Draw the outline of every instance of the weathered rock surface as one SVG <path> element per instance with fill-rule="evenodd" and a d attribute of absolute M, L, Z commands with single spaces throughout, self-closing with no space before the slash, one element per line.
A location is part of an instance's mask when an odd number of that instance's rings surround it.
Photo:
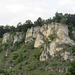
<path fill-rule="evenodd" d="M 40 57 L 40 61 L 44 61 L 48 59 L 50 57 L 49 48 L 50 50 L 49 45 L 48 47 L 45 43 L 44 48 L 44 50 L 41 55 Z"/>
<path fill-rule="evenodd" d="M 44 43 L 43 38 L 44 40 L 44 36 L 40 34 L 38 34 L 35 41 L 34 47 L 38 47 L 42 45 Z"/>
<path fill-rule="evenodd" d="M 75 37 L 75 30 L 73 30 L 72 32 L 74 39 Z"/>
<path fill-rule="evenodd" d="M 36 26 L 38 27 L 32 27 L 27 30 L 25 39 L 25 43 L 32 43 L 30 42 L 34 41 L 34 47 L 38 48 L 39 47 L 43 44 L 44 45 L 44 49 L 40 57 L 40 60 L 43 61 L 48 59 L 50 57 L 48 56 L 53 56 L 53 58 L 55 53 L 60 51 L 64 49 L 65 48 L 61 45 L 66 44 L 71 46 L 75 46 L 75 42 L 72 40 L 70 38 L 68 34 L 69 30 L 68 31 L 68 26 L 59 24 L 58 23 L 54 24 L 53 23 L 48 25 L 43 25 L 42 27 Z M 24 34 L 23 34 L 20 32 L 16 32 L 16 34 L 13 39 L 14 39 L 13 42 L 13 44 L 18 41 L 20 41 L 24 38 Z M 3 40 L 2 43 L 7 43 L 8 40 L 10 40 L 11 42 L 12 38 L 11 34 L 7 33 L 6 32 L 3 36 Z M 63 60 L 67 60 L 68 58 L 68 54 L 64 54 L 63 58 L 65 59 Z M 51 40 L 51 39 L 50 35 L 51 37 L 53 33 L 56 37 Z M 46 44 L 47 41 L 48 42 L 49 40 L 49 43 Z M 73 33 L 74 35 L 74 32 Z M 45 41 L 46 39 L 46 42 Z"/>
<path fill-rule="evenodd" d="M 12 35 L 10 33 L 6 33 L 3 35 L 3 39 L 2 44 L 9 42 L 7 41 L 12 41 Z"/>
<path fill-rule="evenodd" d="M 67 60 L 69 57 L 70 53 L 66 51 L 65 52 L 63 55 L 64 60 Z"/>
<path fill-rule="evenodd" d="M 38 32 L 39 34 L 40 27 L 38 26 L 36 27 L 32 28 L 34 27 L 32 27 L 27 30 L 26 34 L 25 43 L 31 42 L 34 41 L 34 40 L 37 36 Z"/>
<path fill-rule="evenodd" d="M 58 23 L 54 24 L 53 23 L 48 25 L 44 25 L 41 27 L 34 27 L 33 29 L 33 27 L 27 30 L 25 41 L 26 42 L 24 43 L 29 42 L 35 41 L 34 46 L 35 47 L 39 47 L 46 42 L 43 41 L 47 39 L 45 38 L 49 38 L 50 40 L 49 36 L 52 34 L 55 34 L 57 36 L 50 42 L 52 43 L 47 44 L 49 45 L 45 47 L 44 50 L 41 55 L 40 58 L 41 61 L 46 60 L 47 60 L 49 55 L 54 56 L 54 54 L 58 51 L 63 50 L 63 49 L 62 45 L 60 48 L 59 45 L 65 44 L 72 45 L 70 46 L 75 45 L 75 42 L 72 40 L 70 38 L 68 34 L 69 30 L 68 31 L 68 26 L 59 24 Z M 65 54 L 65 59 L 66 61 L 67 57 Z"/>
<path fill-rule="evenodd" d="M 18 41 L 21 41 L 24 37 L 25 35 L 21 32 L 16 32 L 16 36 L 15 34 L 14 39 L 10 33 L 6 33 L 3 35 L 3 39 L 2 44 L 9 42 L 7 41 L 13 42 L 13 44 Z"/>
<path fill-rule="evenodd" d="M 49 32 L 49 30 L 48 31 L 49 33 L 46 35 L 49 36 L 51 32 L 51 34 L 56 34 L 57 37 L 50 44 L 50 46 L 48 47 L 48 49 L 46 49 L 45 51 L 44 50 L 41 56 L 42 56 L 42 58 L 44 57 L 44 54 L 47 54 L 48 51 L 51 56 L 54 56 L 54 54 L 58 51 L 63 50 L 63 47 L 62 46 L 60 47 L 57 45 L 67 44 L 72 46 L 75 45 L 75 42 L 73 40 L 70 39 L 68 35 L 68 27 L 67 26 L 64 26 L 59 24 L 59 25 L 51 25 L 51 27 L 49 28 L 51 31 Z M 66 54 L 64 55 L 64 59 L 67 60 L 68 57 L 68 55 Z M 43 59 L 41 59 L 41 57 L 40 58 L 42 62 Z M 46 57 L 47 55 L 45 55 Z M 52 27 L 52 29 L 51 28 Z M 52 30 L 52 29 L 54 29 Z M 49 35 L 48 34 L 49 34 Z M 49 50 L 48 50 L 49 49 Z"/>
<path fill-rule="evenodd" d="M 18 42 L 16 41 L 20 41 L 24 38 L 24 34 L 21 32 L 16 32 L 16 36 L 15 34 L 13 43 Z"/>

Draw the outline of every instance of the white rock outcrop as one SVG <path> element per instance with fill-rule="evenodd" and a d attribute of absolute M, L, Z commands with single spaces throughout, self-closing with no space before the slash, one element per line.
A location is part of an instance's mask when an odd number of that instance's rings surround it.
<path fill-rule="evenodd" d="M 64 60 L 67 60 L 69 57 L 70 53 L 66 51 L 65 52 L 63 56 Z"/>
<path fill-rule="evenodd" d="M 68 27 L 67 26 L 64 26 L 60 24 L 59 25 L 55 25 L 56 26 L 52 25 L 50 26 L 50 29 L 51 31 L 49 32 L 49 29 L 48 30 L 49 33 L 47 33 L 48 36 L 50 35 L 50 33 L 52 34 L 54 34 L 57 36 L 51 43 L 49 44 L 50 46 L 48 48 L 47 47 L 45 51 L 42 52 L 42 55 L 40 56 L 40 60 L 43 61 L 44 59 L 43 59 L 45 54 L 45 58 L 48 58 L 48 54 L 50 54 L 51 56 L 54 56 L 55 53 L 58 51 L 63 50 L 63 47 L 62 46 L 61 47 L 57 45 L 67 44 L 67 45 L 70 45 L 72 46 L 75 45 L 75 42 L 74 41 L 70 39 L 69 35 L 68 35 Z M 64 59 L 67 60 L 67 54 L 64 55 Z M 51 28 L 53 28 L 51 29 Z M 49 53 L 47 54 L 47 53 Z M 41 58 L 41 57 L 43 57 Z M 52 29 L 53 29 L 53 30 Z M 49 35 L 48 35 L 49 34 Z M 46 55 L 47 54 L 47 55 Z M 47 59 L 46 60 L 47 60 Z"/>
<path fill-rule="evenodd" d="M 42 45 L 44 43 L 43 38 L 44 40 L 44 36 L 40 34 L 38 34 L 35 41 L 34 47 L 38 47 Z"/>
<path fill-rule="evenodd" d="M 74 31 L 73 29 L 72 34 L 75 39 L 75 30 Z"/>
<path fill-rule="evenodd" d="M 54 23 L 48 25 L 44 25 L 41 27 L 33 27 L 27 30 L 25 41 L 26 44 L 26 42 L 30 42 L 34 41 L 35 43 L 34 42 L 34 47 L 39 47 L 46 42 L 43 41 L 47 39 L 47 38 L 50 39 L 49 35 L 50 36 L 52 34 L 56 35 L 56 37 L 51 41 L 52 42 L 47 45 L 49 46 L 45 46 L 48 48 L 44 48 L 44 50 L 41 55 L 40 58 L 41 61 L 47 60 L 49 55 L 51 56 L 55 56 L 53 55 L 58 51 L 64 50 L 63 49 L 62 45 L 61 47 L 58 45 L 66 44 L 71 46 L 75 45 L 75 42 L 72 40 L 70 38 L 68 34 L 69 30 L 68 31 L 68 26 L 67 25 L 63 25 L 58 23 L 52 24 Z"/>
<path fill-rule="evenodd" d="M 38 32 L 39 34 L 40 27 L 38 26 L 36 27 L 32 28 L 34 27 L 32 27 L 27 30 L 25 39 L 25 43 L 31 43 L 33 40 L 34 42 L 34 40 L 37 36 Z"/>
<path fill-rule="evenodd" d="M 20 41 L 24 38 L 24 34 L 21 32 L 16 32 L 16 36 L 15 34 L 13 44 L 18 41 Z"/>
<path fill-rule="evenodd" d="M 9 42 L 7 41 L 12 41 L 12 35 L 10 33 L 6 33 L 3 35 L 3 39 L 2 44 Z"/>
<path fill-rule="evenodd" d="M 44 61 L 48 59 L 50 57 L 49 48 L 50 50 L 49 46 L 45 45 L 44 46 L 44 50 L 41 55 L 40 57 L 40 61 Z"/>

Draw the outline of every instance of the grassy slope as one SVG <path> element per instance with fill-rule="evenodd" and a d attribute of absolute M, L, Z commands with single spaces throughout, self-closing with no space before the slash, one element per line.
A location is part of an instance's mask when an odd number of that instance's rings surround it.
<path fill-rule="evenodd" d="M 63 60 L 63 64 L 61 62 L 60 63 L 58 58 L 59 58 L 61 57 L 56 58 L 58 57 L 52 58 L 51 58 L 48 60 L 43 62 L 39 61 L 40 54 L 42 53 L 41 49 L 40 48 L 38 49 L 33 47 L 34 43 L 33 43 L 30 45 L 26 45 L 23 43 L 17 42 L 12 50 L 11 48 L 10 51 L 8 52 L 10 52 L 8 56 L 6 58 L 5 56 L 6 50 L 1 51 L 0 56 L 0 67 L 1 65 L 0 71 L 1 69 L 2 68 L 3 68 L 2 71 L 5 73 L 2 73 L 0 72 L 0 75 L 20 75 L 18 74 L 23 75 L 65 75 L 65 73 L 59 73 L 54 71 L 54 72 L 49 71 L 51 70 L 46 70 L 47 65 L 48 66 L 52 66 L 54 68 L 58 67 L 56 66 L 60 64 L 62 65 L 59 66 L 63 67 L 62 66 L 64 64 L 66 64 L 68 63 L 64 61 Z M 11 62 L 10 65 L 7 66 L 6 67 L 6 63 L 9 63 L 7 62 Z M 7 49 L 9 46 L 10 45 L 7 45 Z M 66 65 L 68 66 L 70 64 Z M 9 66 L 11 66 L 13 67 L 9 68 L 11 67 Z M 12 66 L 12 65 L 14 65 L 14 66 Z"/>

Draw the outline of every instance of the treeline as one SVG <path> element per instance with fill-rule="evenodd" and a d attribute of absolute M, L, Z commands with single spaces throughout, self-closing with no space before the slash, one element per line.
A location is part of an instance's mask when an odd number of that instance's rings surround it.
<path fill-rule="evenodd" d="M 1 38 L 3 34 L 7 32 L 26 32 L 29 27 L 30 29 L 33 25 L 33 27 L 37 26 L 41 26 L 45 24 L 51 24 L 49 23 L 54 22 L 55 24 L 55 22 L 59 23 L 66 24 L 68 25 L 70 30 L 74 29 L 75 25 L 75 14 L 65 14 L 56 12 L 54 17 L 52 18 L 47 19 L 45 20 L 40 17 L 35 21 L 34 20 L 34 24 L 31 20 L 26 20 L 25 23 L 22 24 L 20 21 L 17 25 L 17 27 L 13 26 L 7 26 L 9 25 L 4 26 L 0 26 L 0 36 Z"/>

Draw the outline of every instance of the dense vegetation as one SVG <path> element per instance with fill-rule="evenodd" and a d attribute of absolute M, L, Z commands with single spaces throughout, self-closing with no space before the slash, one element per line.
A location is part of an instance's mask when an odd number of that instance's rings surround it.
<path fill-rule="evenodd" d="M 0 52 L 0 75 L 20 75 L 18 74 L 23 75 L 74 75 L 75 73 L 75 62 L 71 63 L 71 61 L 70 63 L 68 59 L 67 61 L 62 60 L 61 56 L 60 56 L 58 52 L 57 54 L 59 55 L 55 57 L 49 57 L 51 58 L 46 61 L 40 61 L 39 58 L 42 52 L 42 47 L 38 48 L 34 48 L 34 42 L 31 43 L 31 45 L 26 44 L 23 42 L 16 42 L 14 46 L 13 47 L 13 48 L 10 49 L 11 45 L 12 47 L 12 43 L 8 44 L 4 44 L 2 47 L 1 44 L 0 45 L 1 46 L 0 49 L 1 47 Z M 61 72 L 57 72 L 56 69 L 58 66 L 62 67 L 61 70 L 65 64 L 65 67 L 70 67 L 69 72 L 70 73 L 63 72 L 63 73 Z M 75 47 L 69 47 L 70 51 L 72 49 L 74 55 L 75 53 Z M 8 55 L 6 57 L 6 50 L 9 49 L 11 50 L 8 51 Z M 0 39 L 0 42 L 1 42 L 2 39 Z M 53 70 L 49 69 L 52 68 L 53 68 Z"/>
<path fill-rule="evenodd" d="M 73 35 L 71 34 L 74 29 L 75 31 L 75 14 L 65 14 L 63 15 L 62 13 L 58 13 L 58 11 L 52 19 L 50 18 L 46 20 L 43 20 L 40 16 L 33 24 L 31 20 L 28 20 L 24 23 L 22 24 L 20 21 L 17 25 L 17 27 L 11 26 L 5 25 L 7 26 L 0 26 L 0 75 L 75 75 L 75 62 L 73 62 L 71 63 L 68 59 L 67 61 L 63 60 L 62 59 L 60 55 L 58 54 L 60 53 L 56 53 L 59 55 L 53 58 L 54 57 L 50 57 L 50 59 L 46 61 L 40 61 L 39 58 L 42 52 L 42 47 L 43 49 L 42 45 L 40 48 L 34 48 L 34 42 L 33 42 L 30 44 L 26 44 L 25 45 L 24 40 L 21 42 L 17 42 L 13 45 L 15 46 L 13 46 L 12 42 L 8 42 L 8 44 L 3 44 L 3 45 L 1 44 L 2 40 L 2 35 L 7 32 L 9 32 L 13 34 L 16 32 L 22 32 L 26 33 L 27 29 L 32 27 L 33 25 L 33 27 L 37 26 L 41 26 L 45 24 L 48 24 L 52 22 L 56 23 L 56 22 L 58 23 L 67 24 L 69 28 L 69 32 L 70 30 L 69 34 L 72 39 L 75 39 L 71 36 Z M 64 72 L 63 73 L 61 72 L 57 72 L 56 69 L 59 65 L 62 69 L 65 64 L 65 67 L 69 67 L 68 66 L 70 67 L 68 71 L 68 73 Z M 71 47 L 69 46 L 68 50 L 72 50 L 72 54 L 75 55 L 75 46 Z M 51 39 L 52 41 L 56 36 L 55 34 L 51 34 L 53 35 L 49 36 Z M 47 38 L 46 40 L 44 40 L 46 44 L 50 43 L 50 40 L 49 42 Z M 53 68 L 53 71 L 49 69 L 52 68 Z"/>
<path fill-rule="evenodd" d="M 22 24 L 20 21 L 17 25 L 17 27 L 7 25 L 5 26 L 1 26 L 0 24 L 0 36 L 1 38 L 3 34 L 7 32 L 16 32 L 17 31 L 22 32 L 26 32 L 28 28 L 32 27 L 33 25 L 33 27 L 36 26 L 41 26 L 45 24 L 50 24 L 51 22 L 55 22 L 65 24 L 67 24 L 70 30 L 70 31 L 75 30 L 75 14 L 64 14 L 64 15 L 61 13 L 56 12 L 55 16 L 52 18 L 48 18 L 50 19 L 45 20 L 40 17 L 35 21 L 34 22 L 33 24 L 31 20 L 26 20 L 25 23 Z"/>

